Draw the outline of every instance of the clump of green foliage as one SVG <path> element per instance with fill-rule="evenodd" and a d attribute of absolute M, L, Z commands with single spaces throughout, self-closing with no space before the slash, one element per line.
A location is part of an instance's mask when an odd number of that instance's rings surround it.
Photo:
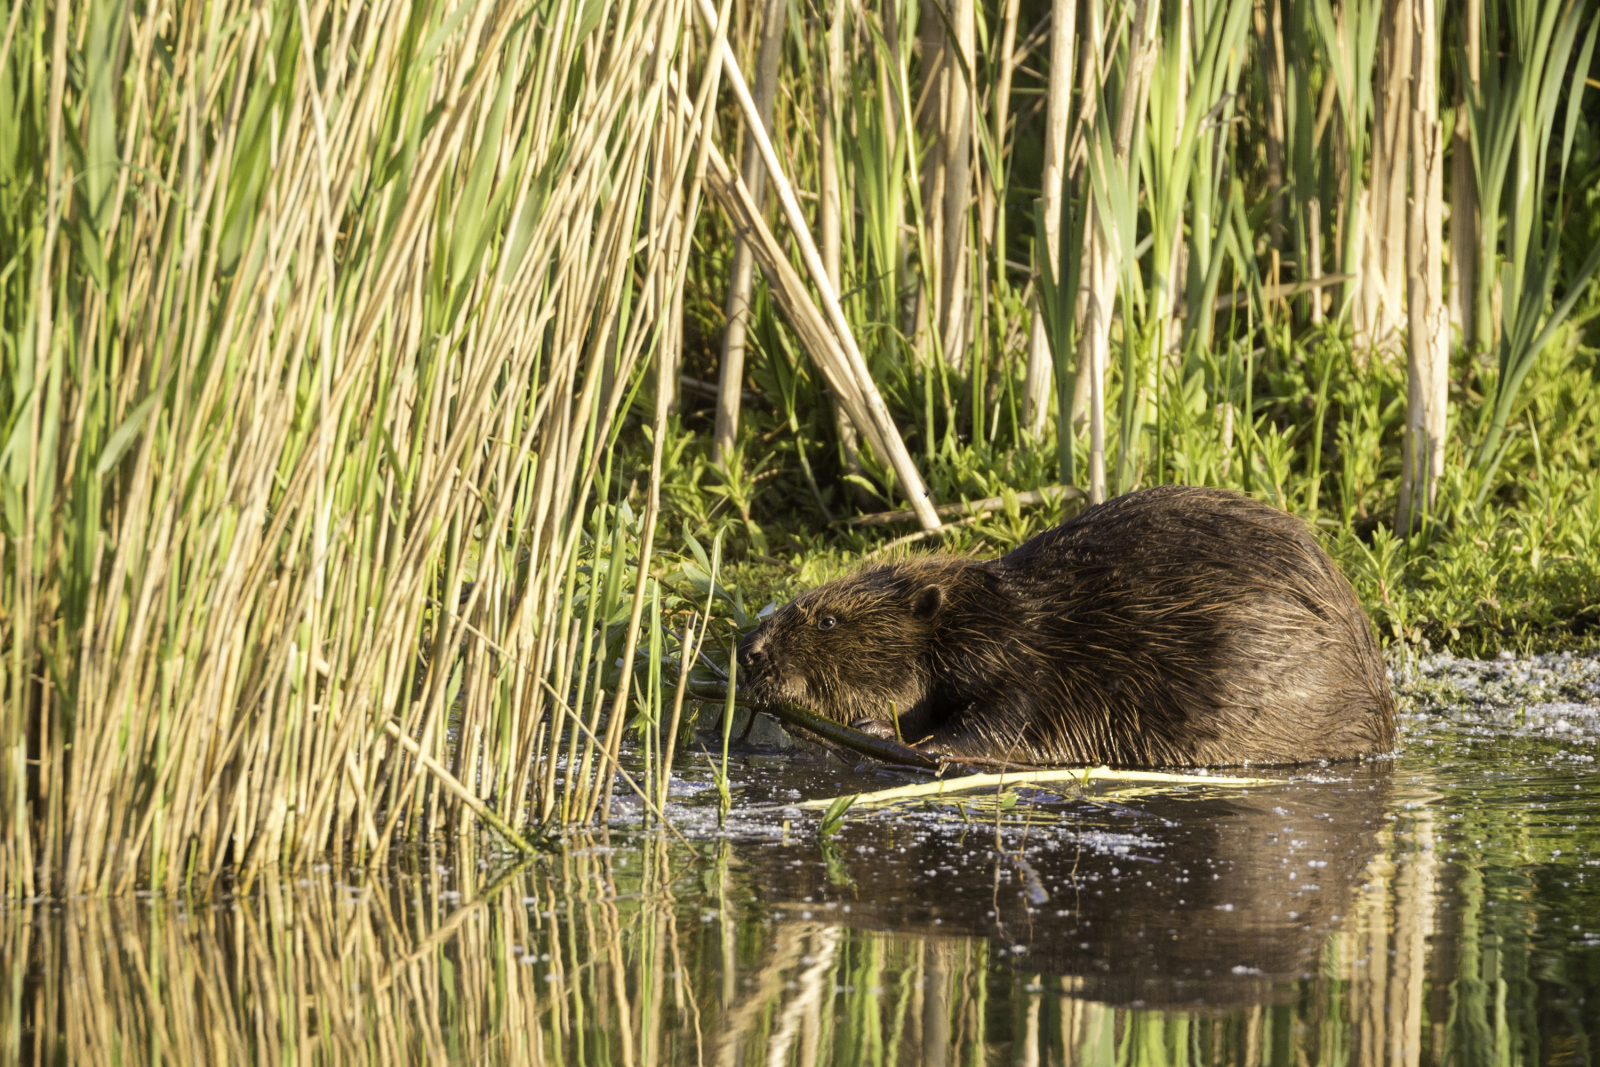
<path fill-rule="evenodd" d="M 1213 360 L 1194 359 L 1172 370 L 1174 400 L 1159 469 L 1140 472 L 1144 484 L 1169 482 L 1233 487 L 1314 522 L 1325 546 L 1350 578 L 1385 642 L 1398 650 L 1450 649 L 1464 656 L 1585 646 L 1600 640 L 1600 357 L 1575 328 L 1565 331 L 1562 358 L 1539 363 L 1524 385 L 1522 417 L 1511 426 L 1498 467 L 1486 472 L 1468 463 L 1478 427 L 1455 421 L 1437 508 L 1424 528 L 1407 538 L 1391 528 L 1404 406 L 1404 368 L 1358 356 L 1348 338 L 1326 330 L 1294 341 L 1284 353 L 1260 357 L 1251 386 L 1254 420 L 1237 419 L 1231 440 L 1218 430 L 1227 402 L 1242 403 L 1244 385 Z M 1001 497 L 1003 505 L 932 538 L 913 534 L 915 523 L 859 526 L 849 516 L 893 507 L 853 477 L 824 431 L 784 433 L 802 420 L 757 379 L 758 402 L 747 407 L 750 441 L 767 440 L 757 460 L 742 452 L 730 469 L 713 465 L 703 429 L 710 410 L 686 397 L 672 428 L 664 487 L 664 522 L 705 541 L 721 531 L 731 549 L 725 580 L 750 606 L 786 600 L 800 590 L 844 574 L 876 552 L 936 550 L 979 555 L 1005 552 L 1082 505 L 1021 507 L 1016 494 L 1054 483 L 1054 457 L 1023 438 L 961 444 L 944 450 L 928 469 L 929 486 L 941 502 Z M 1465 354 L 1458 356 L 1456 410 L 1472 410 L 1493 372 Z M 808 385 L 804 366 L 789 367 L 801 385 Z"/>

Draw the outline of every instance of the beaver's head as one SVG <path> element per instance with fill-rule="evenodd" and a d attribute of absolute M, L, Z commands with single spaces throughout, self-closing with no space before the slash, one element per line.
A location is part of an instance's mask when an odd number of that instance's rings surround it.
<path fill-rule="evenodd" d="M 913 711 L 928 695 L 940 628 L 963 569 L 974 565 L 943 556 L 877 566 L 808 591 L 774 613 L 740 643 L 738 685 L 760 702 L 791 701 L 837 721 L 884 720 Z"/>

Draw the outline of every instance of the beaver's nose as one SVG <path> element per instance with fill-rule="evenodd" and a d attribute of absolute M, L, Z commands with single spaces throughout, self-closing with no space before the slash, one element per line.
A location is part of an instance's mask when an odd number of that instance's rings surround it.
<path fill-rule="evenodd" d="M 767 660 L 766 643 L 766 635 L 759 629 L 744 637 L 737 649 L 738 665 L 742 671 L 748 671 L 764 664 Z"/>

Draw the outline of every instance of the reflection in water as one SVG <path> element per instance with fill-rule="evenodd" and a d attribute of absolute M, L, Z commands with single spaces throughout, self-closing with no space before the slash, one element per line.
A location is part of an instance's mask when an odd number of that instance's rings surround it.
<path fill-rule="evenodd" d="M 381 874 L 327 868 L 212 906 L 142 900 L 42 902 L 0 910 L 0 1063 L 318 1063 L 899 1064 L 1475 1064 L 1588 1062 L 1600 1001 L 1600 914 L 1588 864 L 1600 822 L 1584 803 L 1595 765 L 1573 760 L 1552 771 L 1546 749 L 1453 729 L 1414 739 L 1403 762 L 1236 793 L 1128 793 L 1010 810 L 984 823 L 909 812 L 853 820 L 826 846 L 792 813 L 791 828 L 750 822 L 691 851 L 660 837 L 570 838 L 562 851 L 513 868 L 502 857 L 418 852 Z M 766 768 L 749 774 L 747 799 L 787 795 L 793 780 Z M 678 814 L 691 829 L 707 817 L 690 799 Z"/>
<path fill-rule="evenodd" d="M 765 871 L 758 885 L 781 885 L 786 911 L 849 906 L 849 925 L 929 935 L 988 936 L 1015 970 L 1068 978 L 1067 988 L 1086 998 L 1139 1007 L 1231 1007 L 1292 996 L 1285 983 L 1311 977 L 1327 939 L 1356 905 L 1357 889 L 1374 878 L 1390 791 L 1389 768 L 1360 767 L 1341 778 L 1265 789 L 1126 791 L 1073 807 L 1070 817 L 1032 823 L 1028 814 L 1013 815 L 997 839 L 991 827 L 959 835 L 924 824 L 877 841 L 846 834 L 844 851 L 872 849 L 871 887 L 828 883 L 824 863 L 809 864 L 785 878 L 780 870 Z M 755 854 L 786 865 L 807 850 L 792 846 Z"/>

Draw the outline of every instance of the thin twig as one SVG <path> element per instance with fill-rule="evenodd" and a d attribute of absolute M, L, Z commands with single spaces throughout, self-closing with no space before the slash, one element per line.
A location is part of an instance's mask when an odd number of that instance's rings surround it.
<path fill-rule="evenodd" d="M 1066 502 L 1087 500 L 1087 493 L 1079 486 L 1057 485 L 1015 493 L 1014 498 L 1018 507 L 1029 507 L 1048 502 Z M 995 496 L 978 500 L 944 504 L 935 508 L 936 515 L 943 519 L 1001 510 L 1006 506 L 1007 497 Z M 909 509 L 867 514 L 850 519 L 849 524 L 861 526 L 884 525 L 917 520 L 917 514 Z"/>
<path fill-rule="evenodd" d="M 930 530 L 920 530 L 894 539 L 865 554 L 862 560 L 869 560 L 879 557 L 905 545 L 940 536 L 955 529 L 975 524 L 991 517 L 993 513 L 989 511 L 983 511 L 955 522 L 951 522 Z"/>

